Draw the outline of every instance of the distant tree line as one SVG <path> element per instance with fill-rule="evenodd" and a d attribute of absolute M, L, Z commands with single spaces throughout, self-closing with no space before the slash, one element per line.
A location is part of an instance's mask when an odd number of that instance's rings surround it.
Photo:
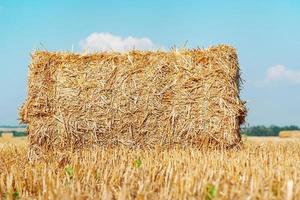
<path fill-rule="evenodd" d="M 278 136 L 280 131 L 287 130 L 300 130 L 300 128 L 299 127 L 294 125 L 288 126 L 283 126 L 281 127 L 279 126 L 272 125 L 268 127 L 264 126 L 259 126 L 243 127 L 241 130 L 241 134 L 244 134 L 250 136 Z"/>
<path fill-rule="evenodd" d="M 5 129 L 19 129 L 21 128 L 26 129 L 27 127 L 27 125 L 23 125 L 25 124 L 16 126 L 4 125 L 0 125 L 0 129 L 4 128 Z M 13 131 L 9 131 L 9 132 L 13 134 L 14 137 L 20 137 L 27 136 L 27 132 L 25 131 L 15 130 Z M 7 131 L 8 130 L 0 130 L 0 136 L 2 136 L 2 133 L 6 133 Z"/>
<path fill-rule="evenodd" d="M 27 136 L 27 132 L 25 132 L 13 131 L 13 136 L 16 137 L 20 137 Z"/>
<path fill-rule="evenodd" d="M 27 132 L 14 131 L 10 132 L 12 133 L 14 137 L 20 137 L 27 136 Z M 2 136 L 2 133 L 6 133 L 8 131 L 0 131 L 0 136 Z"/>
<path fill-rule="evenodd" d="M 0 128 L 25 128 L 28 126 L 23 124 L 21 125 L 16 126 L 4 125 L 0 125 Z"/>

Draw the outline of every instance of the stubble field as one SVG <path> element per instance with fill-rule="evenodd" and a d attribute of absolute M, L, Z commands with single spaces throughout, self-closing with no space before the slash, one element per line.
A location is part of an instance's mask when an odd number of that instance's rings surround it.
<path fill-rule="evenodd" d="M 56 153 L 37 160 L 28 159 L 28 150 L 26 141 L 16 144 L 0 144 L 0 199 L 298 199 L 300 195 L 300 142 L 292 140 L 281 140 L 285 142 L 273 142 L 266 139 L 257 140 L 250 138 L 244 142 L 244 146 L 241 150 L 229 151 L 203 151 L 195 148 L 138 150 L 132 150 L 125 148 L 106 149 L 102 148 L 77 152 Z"/>

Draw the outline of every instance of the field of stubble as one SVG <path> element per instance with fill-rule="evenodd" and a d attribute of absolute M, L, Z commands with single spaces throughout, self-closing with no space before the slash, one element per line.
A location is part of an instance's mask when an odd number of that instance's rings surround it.
<path fill-rule="evenodd" d="M 28 159 L 28 149 L 25 141 L 16 145 L 10 144 L 0 144 L 0 199 L 290 199 L 300 199 L 300 142 L 289 140 L 282 142 L 249 140 L 245 142 L 244 148 L 238 151 L 212 151 L 206 152 L 193 148 L 163 150 L 159 149 L 147 150 L 130 150 L 125 148 L 109 149 L 100 148 L 73 153 L 58 153 L 36 161 Z"/>

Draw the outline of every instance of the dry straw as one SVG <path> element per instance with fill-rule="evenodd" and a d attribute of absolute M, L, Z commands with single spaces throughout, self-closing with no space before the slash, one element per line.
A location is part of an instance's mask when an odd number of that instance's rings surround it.
<path fill-rule="evenodd" d="M 38 51 L 32 55 L 32 61 L 29 67 L 29 82 L 28 97 L 21 109 L 20 115 L 22 123 L 27 123 L 31 148 L 37 150 L 45 150 L 71 148 L 75 149 L 97 145 L 124 145 L 132 147 L 145 147 L 179 145 L 191 145 L 199 147 L 216 147 L 229 148 L 240 144 L 240 124 L 244 122 L 246 112 L 245 103 L 239 99 L 240 82 L 241 82 L 236 51 L 232 46 L 220 45 L 203 50 L 199 49 L 166 52 L 132 51 L 127 53 L 107 52 L 84 55 L 71 53 Z"/>

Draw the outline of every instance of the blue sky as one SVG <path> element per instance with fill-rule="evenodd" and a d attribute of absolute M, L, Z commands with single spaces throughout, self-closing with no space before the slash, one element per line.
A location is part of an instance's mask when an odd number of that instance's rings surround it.
<path fill-rule="evenodd" d="M 147 48 L 153 48 L 162 47 L 167 49 L 175 45 L 181 47 L 187 42 L 187 47 L 207 47 L 214 44 L 225 43 L 235 46 L 238 51 L 243 78 L 245 82 L 242 92 L 242 98 L 248 101 L 249 115 L 246 121 L 251 125 L 268 125 L 272 124 L 281 125 L 295 124 L 300 126 L 300 51 L 300 3 L 296 1 L 235 1 L 231 0 L 225 1 L 168 1 L 164 0 L 142 1 L 60 1 L 56 0 L 48 1 L 26 0 L 28 1 L 0 0 L 0 92 L 0 124 L 14 125 L 18 123 L 17 110 L 26 97 L 27 87 L 27 67 L 30 61 L 30 54 L 33 50 L 45 48 L 49 50 L 72 50 L 80 52 L 85 48 L 100 48 L 107 47 L 121 49 L 130 44 Z M 112 46 L 111 40 L 116 41 Z"/>

